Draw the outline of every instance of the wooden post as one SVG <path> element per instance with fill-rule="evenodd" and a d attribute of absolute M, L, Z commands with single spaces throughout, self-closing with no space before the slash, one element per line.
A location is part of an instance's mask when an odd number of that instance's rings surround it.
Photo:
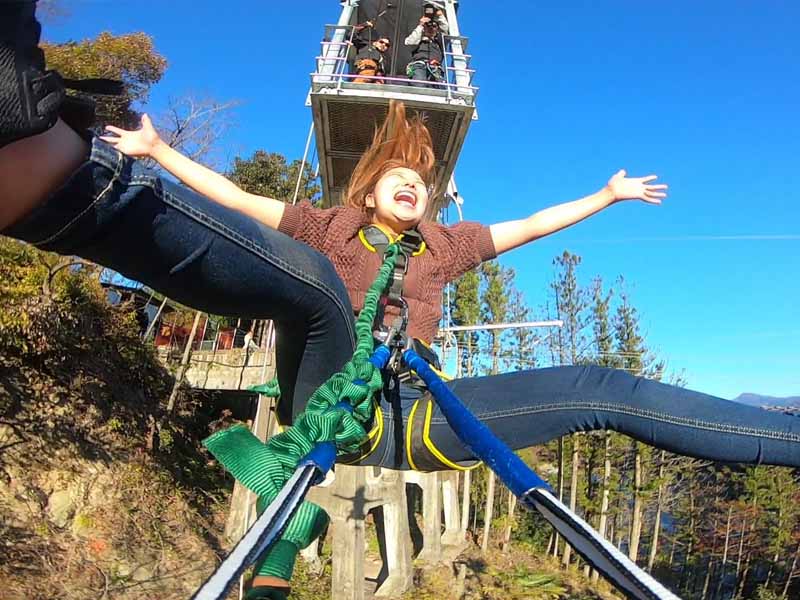
<path fill-rule="evenodd" d="M 202 312 L 197 310 L 190 334 L 185 346 L 181 362 L 178 369 L 170 396 L 168 401 L 167 408 L 168 413 L 172 413 L 174 409 L 175 403 L 179 389 L 187 369 L 191 353 L 192 344 L 195 337 Z"/>
<path fill-rule="evenodd" d="M 333 547 L 332 597 L 350 600 L 364 600 L 364 556 L 365 550 L 364 497 L 366 482 L 364 468 L 344 465 L 337 465 L 336 470 L 336 490 L 339 495 L 353 501 L 335 503 L 329 513 L 331 519 Z"/>
<path fill-rule="evenodd" d="M 484 527 L 481 545 L 481 550 L 485 552 L 488 548 L 491 527 L 491 523 L 493 516 L 493 509 L 495 490 L 495 485 L 496 477 L 494 471 L 488 470 L 488 478 L 486 501 L 486 505 L 484 519 Z"/>

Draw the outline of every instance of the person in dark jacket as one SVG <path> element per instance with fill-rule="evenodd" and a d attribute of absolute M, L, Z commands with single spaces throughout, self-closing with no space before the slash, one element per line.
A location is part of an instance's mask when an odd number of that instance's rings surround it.
<path fill-rule="evenodd" d="M 440 83 L 444 81 L 444 36 L 449 33 L 449 25 L 441 9 L 432 4 L 425 4 L 423 15 L 415 28 L 404 41 L 405 45 L 412 47 L 411 54 L 411 61 L 407 66 L 407 75 L 413 82 L 429 82 Z M 432 86 L 427 83 L 415 83 L 412 85 L 420 85 L 428 87 L 442 87 L 437 85 Z"/>
<path fill-rule="evenodd" d="M 385 54 L 392 44 L 387 37 L 382 36 L 373 41 L 372 34 L 373 24 L 370 20 L 365 23 L 356 26 L 352 42 L 357 52 L 353 63 L 356 74 L 361 76 L 353 79 L 353 83 L 373 83 L 382 84 L 383 80 L 379 78 L 387 72 Z M 369 35 L 364 39 L 365 30 L 369 30 Z"/>

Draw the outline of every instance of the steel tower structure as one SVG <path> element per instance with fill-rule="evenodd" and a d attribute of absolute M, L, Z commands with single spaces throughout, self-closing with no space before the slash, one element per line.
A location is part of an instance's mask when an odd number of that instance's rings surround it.
<path fill-rule="evenodd" d="M 314 135 L 323 191 L 323 201 L 326 206 L 337 204 L 357 162 L 370 143 L 375 128 L 386 116 L 389 100 L 402 100 L 410 113 L 424 113 L 432 138 L 437 165 L 436 170 L 437 207 L 443 207 L 446 190 L 472 120 L 477 119 L 476 100 L 478 88 L 474 86 L 467 38 L 460 35 L 457 0 L 426 2 L 422 0 L 342 0 L 338 24 L 325 26 L 325 35 L 311 75 L 311 86 L 306 102 L 312 109 Z M 410 60 L 410 48 L 403 43 L 423 15 L 423 6 L 430 3 L 439 6 L 447 18 L 450 32 L 442 37 L 444 51 L 444 81 L 423 87 L 412 85 L 406 74 L 406 66 Z M 354 50 L 351 43 L 358 24 L 372 21 L 374 26 L 366 31 L 369 36 L 388 37 L 392 43 L 391 51 L 387 53 L 387 76 L 368 78 L 357 76 L 353 67 Z"/>

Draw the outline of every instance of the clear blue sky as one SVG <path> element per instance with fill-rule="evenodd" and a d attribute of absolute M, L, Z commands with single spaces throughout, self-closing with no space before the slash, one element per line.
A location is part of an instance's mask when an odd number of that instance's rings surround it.
<path fill-rule="evenodd" d="M 661 208 L 626 202 L 576 227 L 507 255 L 502 262 L 518 269 L 518 283 L 534 307 L 543 302 L 553 256 L 566 249 L 582 255 L 584 280 L 600 274 L 607 282 L 622 273 L 630 284 L 633 303 L 640 309 L 649 344 L 668 360 L 672 370 L 685 369 L 690 387 L 726 397 L 751 392 L 780 396 L 800 394 L 800 120 L 797 113 L 800 94 L 800 4 L 794 2 L 727 0 L 651 2 L 516 2 L 508 12 L 488 0 L 463 0 L 460 20 L 461 32 L 469 37 L 479 87 L 479 121 L 473 124 L 456 172 L 467 218 L 487 223 L 522 217 L 538 209 L 596 191 L 621 166 L 633 174 L 658 173 L 671 187 L 670 198 Z M 340 5 L 334 0 L 257 1 L 111 0 L 65 2 L 71 14 L 45 27 L 45 37 L 55 42 L 90 37 L 105 29 L 117 33 L 147 31 L 170 64 L 165 77 L 154 90 L 148 110 L 157 114 L 169 97 L 193 93 L 240 100 L 236 129 L 225 143 L 228 156 L 264 149 L 301 156 L 311 113 L 303 104 L 324 24 L 336 21 Z"/>

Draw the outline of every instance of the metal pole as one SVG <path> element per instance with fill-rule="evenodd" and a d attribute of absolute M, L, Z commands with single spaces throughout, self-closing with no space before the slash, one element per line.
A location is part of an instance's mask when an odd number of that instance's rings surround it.
<path fill-rule="evenodd" d="M 190 334 L 185 346 L 184 351 L 180 365 L 178 369 L 170 396 L 168 400 L 167 408 L 167 412 L 172 413 L 174 409 L 175 401 L 181 384 L 188 366 L 193 342 L 195 337 L 202 312 L 197 310 Z"/>
<path fill-rule="evenodd" d="M 451 199 L 456 208 L 459 218 L 459 222 L 463 221 L 463 212 L 461 206 L 463 202 L 459 196 L 458 191 L 455 180 L 455 176 L 453 172 L 448 183 L 447 189 L 447 193 Z"/>
<path fill-rule="evenodd" d="M 550 320 L 548 321 L 540 321 L 522 322 L 508 323 L 456 326 L 444 327 L 439 330 L 439 332 L 470 331 L 504 329 L 526 328 L 545 327 L 563 327 L 563 320 Z"/>
<path fill-rule="evenodd" d="M 334 75 L 338 61 L 339 54 L 341 46 L 345 39 L 345 28 L 350 25 L 354 9 L 358 7 L 358 0 L 345 0 L 342 5 L 342 11 L 337 22 L 337 26 L 331 38 L 331 43 L 326 46 L 324 55 L 326 59 L 319 70 L 321 74 L 330 75 Z M 320 77 L 317 81 L 325 82 L 331 81 L 331 77 Z"/>
<path fill-rule="evenodd" d="M 202 346 L 205 339 L 205 337 L 207 330 L 209 319 L 207 314 L 206 317 L 204 321 L 202 331 L 200 335 L 200 344 L 199 348 L 202 352 Z"/>
<path fill-rule="evenodd" d="M 142 339 L 146 341 L 152 332 L 157 322 L 160 317 L 165 306 L 168 300 L 169 299 L 165 296 L 161 304 L 158 309 L 156 314 L 146 330 Z"/>
<path fill-rule="evenodd" d="M 309 150 L 311 142 L 312 137 L 314 132 L 314 125 L 313 119 L 309 129 L 303 157 L 298 174 L 297 180 L 292 203 L 294 205 L 296 204 L 300 185 Z"/>
<path fill-rule="evenodd" d="M 338 56 L 339 60 L 340 66 L 337 79 L 337 90 L 341 91 L 342 84 L 344 77 L 343 77 L 346 66 L 347 61 L 346 59 L 351 48 L 353 43 L 353 39 L 355 34 L 355 27 L 351 27 L 348 43 L 344 48 L 344 52 L 342 56 Z"/>
<path fill-rule="evenodd" d="M 470 83 L 470 76 L 467 70 L 467 61 L 464 55 L 462 43 L 460 39 L 450 39 L 451 51 L 453 62 L 455 77 L 456 82 L 459 87 L 457 91 L 462 94 L 473 94 L 474 92 L 469 89 Z M 456 11 L 456 4 L 455 0 L 447 0 L 445 6 L 449 29 L 449 36 L 457 37 L 460 36 Z"/>

